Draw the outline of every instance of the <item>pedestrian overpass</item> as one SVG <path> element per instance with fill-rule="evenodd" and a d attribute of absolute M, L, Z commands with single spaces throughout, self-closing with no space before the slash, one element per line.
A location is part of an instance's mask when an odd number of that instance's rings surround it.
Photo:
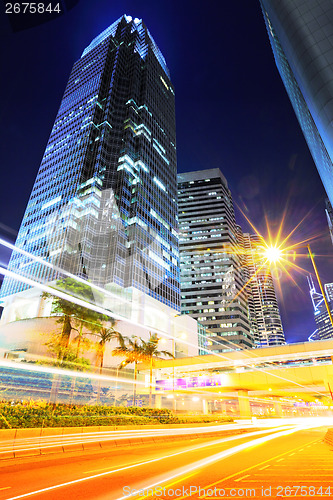
<path fill-rule="evenodd" d="M 333 340 L 325 340 L 254 349 L 233 351 L 215 354 L 176 359 L 155 361 L 154 369 L 155 383 L 154 391 L 156 404 L 165 406 L 165 399 L 178 401 L 185 400 L 187 408 L 189 400 L 198 404 L 190 405 L 193 411 L 200 410 L 200 405 L 205 414 L 213 402 L 225 414 L 226 402 L 238 400 L 238 407 L 240 416 L 252 416 L 254 409 L 263 405 L 269 405 L 277 416 L 294 412 L 305 414 L 316 414 L 333 410 Z M 141 365 L 138 369 L 148 374 L 149 366 Z"/>

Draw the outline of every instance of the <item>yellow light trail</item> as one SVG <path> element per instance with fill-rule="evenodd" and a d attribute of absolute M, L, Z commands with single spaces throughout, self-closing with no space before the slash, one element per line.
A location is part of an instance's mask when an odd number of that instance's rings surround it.
<path fill-rule="evenodd" d="M 180 477 L 201 469 L 216 462 L 224 459 L 239 452 L 255 446 L 263 444 L 277 438 L 289 435 L 304 429 L 309 429 L 313 427 L 317 427 L 318 425 L 311 425 L 305 425 L 295 429 L 284 430 L 275 434 L 268 436 L 258 438 L 223 451 L 206 458 L 202 459 L 182 468 L 177 472 L 164 479 L 158 481 L 143 487 L 142 490 L 151 490 L 166 482 L 170 481 L 178 477 Z M 128 495 L 126 495 L 115 499 L 118 500 L 124 500 L 128 499 Z M 147 498 L 150 495 L 146 495 Z M 140 498 L 146 498 L 141 496 Z M 7 499 L 11 500 L 15 499 Z"/>
<path fill-rule="evenodd" d="M 12 497 L 11 497 L 6 500 L 16 500 L 32 496 L 38 494 L 72 485 L 107 476 L 152 463 L 158 462 L 168 458 L 185 454 L 191 451 L 200 449 L 224 442 L 234 440 L 243 439 L 245 435 L 240 435 L 219 439 L 211 442 L 193 446 L 188 450 L 184 450 L 173 453 L 152 459 L 121 467 L 117 469 L 108 470 L 108 471 L 84 477 L 74 480 L 58 484 Z M 272 439 L 281 435 L 280 429 L 285 429 L 285 425 L 274 429 L 275 434 L 267 437 Z M 257 431 L 247 434 L 247 437 L 251 437 L 262 434 L 267 433 L 267 429 L 266 431 Z M 295 428 L 281 431 L 289 434 L 290 433 L 296 432 L 301 429 Z M 230 449 L 231 453 L 230 454 L 237 453 L 239 446 L 245 446 L 243 445 L 239 445 Z M 183 471 L 169 478 L 178 477 L 184 474 Z M 259 440 L 263 438 L 258 438 L 249 442 L 249 445 Z M 121 498 L 128 498 L 127 494 L 126 496 Z M 195 471 L 198 467 L 194 467 Z M 160 484 L 161 481 L 155 484 Z M 232 450 L 236 450 L 233 453 Z"/>

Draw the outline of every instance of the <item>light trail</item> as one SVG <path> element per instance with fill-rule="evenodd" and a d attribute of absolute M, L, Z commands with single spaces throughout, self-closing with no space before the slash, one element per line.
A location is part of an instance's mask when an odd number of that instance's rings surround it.
<path fill-rule="evenodd" d="M 20 275 L 2 267 L 0 267 L 0 274 L 4 275 L 23 282 L 32 287 L 36 287 L 46 292 L 72 302 L 83 307 L 87 308 L 108 316 L 112 316 L 114 319 L 123 321 L 133 325 L 146 329 L 150 327 L 146 325 L 132 320 L 103 308 L 103 307 L 92 304 L 76 297 L 73 297 L 59 290 L 43 284 L 26 277 Z M 309 392 L 313 392 L 321 396 L 327 396 L 319 391 L 314 391 L 307 387 L 294 381 L 270 372 L 261 368 L 254 367 L 253 370 L 268 374 L 276 378 L 286 381 L 304 389 Z M 165 338 L 172 340 L 176 338 L 161 330 L 154 327 L 155 332 Z M 224 356 L 220 353 L 215 353 L 209 349 L 205 349 L 209 354 L 213 354 L 218 357 L 229 361 L 228 357 Z M 197 347 L 197 345 L 182 339 L 176 339 L 178 342 L 191 347 Z M 246 350 L 242 349 L 243 353 L 250 358 L 250 356 L 246 354 Z M 132 381 L 131 383 L 139 384 L 139 382 Z M 234 344 L 237 349 L 239 349 L 238 345 Z"/>
<path fill-rule="evenodd" d="M 311 426 L 306 426 L 295 429 L 285 430 L 269 436 L 258 438 L 249 442 L 239 445 L 206 458 L 193 463 L 189 466 L 182 467 L 178 472 L 149 485 L 140 488 L 140 490 L 147 490 L 152 489 L 168 481 L 169 481 L 207 466 L 252 447 L 264 444 L 274 439 L 292 434 L 299 431 L 311 428 Z M 125 495 L 114 500 L 128 500 L 129 496 Z M 140 496 L 137 500 L 141 500 L 150 497 L 150 493 L 149 495 Z M 317 428 L 317 425 L 312 426 Z M 15 499 L 7 499 L 11 500 Z"/>
<path fill-rule="evenodd" d="M 74 445 L 97 442 L 119 441 L 119 442 L 131 439 L 159 438 L 161 437 L 170 436 L 183 439 L 184 436 L 193 436 L 198 439 L 198 433 L 201 438 L 207 438 L 206 434 L 224 432 L 230 430 L 240 430 L 253 428 L 253 424 L 237 424 L 233 426 L 222 426 L 191 428 L 170 429 L 166 428 L 141 430 L 123 430 L 90 433 L 74 434 L 68 434 L 52 436 L 41 436 L 30 438 L 21 438 L 9 444 L 0 447 L 0 455 L 10 452 L 17 453 L 63 447 Z M 212 443 L 216 444 L 258 435 L 270 432 L 275 427 L 274 431 L 291 427 L 295 427 L 296 423 L 290 423 L 281 425 L 281 421 L 262 430 L 217 439 Z M 194 446 L 194 449 L 198 449 L 212 445 L 211 440 L 208 444 L 206 443 Z M 38 438 L 39 444 L 35 443 Z M 176 452 L 179 454 L 184 452 Z"/>
<path fill-rule="evenodd" d="M 110 376 L 106 376 L 91 372 L 86 372 L 63 369 L 50 367 L 46 367 L 42 365 L 36 365 L 32 366 L 26 365 L 22 363 L 17 363 L 0 359 L 0 367 L 8 368 L 12 368 L 16 370 L 20 370 L 30 372 L 45 373 L 58 375 L 72 377 L 88 379 L 100 380 L 126 383 L 132 385 L 133 381 L 129 379 L 121 378 Z M 137 385 L 145 386 L 144 382 L 137 381 Z"/>
<path fill-rule="evenodd" d="M 173 336 L 158 328 L 135 321 L 106 309 L 101 306 L 98 306 L 79 298 L 67 294 L 59 290 L 25 277 L 7 269 L 0 267 L 0 274 L 22 282 L 32 287 L 37 287 L 43 291 L 86 308 L 113 318 L 117 320 L 123 321 L 134 326 L 138 326 L 147 329 L 153 329 L 158 334 L 171 340 L 175 340 L 179 343 L 192 347 L 197 347 L 197 345 L 180 338 Z"/>
<path fill-rule="evenodd" d="M 223 440 L 217 440 L 213 442 L 201 444 L 191 448 L 190 450 L 185 450 L 142 462 L 100 473 L 59 484 L 37 490 L 8 498 L 7 500 L 16 500 L 24 498 L 49 491 L 103 477 L 120 472 L 163 460 L 177 456 L 210 446 L 234 439 L 241 439 L 247 436 L 242 435 L 241 434 L 240 436 L 230 437 Z M 147 486 L 146 488 L 151 488 L 166 481 L 185 474 L 186 473 L 183 469 L 190 472 L 204 466 L 236 453 L 250 447 L 261 444 L 272 439 L 296 432 L 302 428 L 279 432 L 278 429 L 275 435 L 258 438 L 242 445 L 239 445 L 223 452 L 214 455 L 206 459 L 200 460 L 189 467 L 185 467 L 179 472 L 152 485 Z M 257 431 L 254 433 L 248 434 L 247 437 L 252 437 L 265 431 Z M 128 499 L 128 496 L 124 496 L 116 500 L 121 500 Z"/>
<path fill-rule="evenodd" d="M 130 303 L 129 299 L 124 299 L 124 298 L 109 291 L 108 290 L 86 280 L 63 269 L 62 269 L 55 265 L 48 262 L 43 259 L 20 248 L 15 245 L 8 242 L 0 238 L 0 245 L 2 245 L 21 254 L 26 256 L 32 260 L 36 261 L 57 272 L 73 279 L 76 281 L 89 286 L 93 289 L 102 293 L 107 296 L 114 298 L 123 302 Z"/>
<path fill-rule="evenodd" d="M 40 257 L 34 255 L 0 238 L 0 244 L 10 249 L 22 254 L 35 261 L 60 273 L 92 288 L 102 293 L 107 296 L 111 297 L 131 305 L 132 301 L 119 296 L 103 288 L 73 274 L 46 261 Z M 126 317 L 112 312 L 112 311 L 107 310 L 105 314 L 119 320 L 125 321 L 133 325 L 142 326 L 147 329 L 152 328 L 161 335 L 173 341 L 174 337 L 167 334 L 167 333 L 157 329 L 153 326 L 142 324 L 132 321 Z M 29 279 L 17 273 L 10 275 L 8 275 L 14 279 L 29 284 L 24 279 Z M 177 338 L 177 342 L 193 347 L 197 347 L 195 344 L 186 342 L 183 339 Z M 33 283 L 29 285 L 43 289 L 42 286 L 47 286 L 32 279 Z M 57 289 L 50 287 L 49 294 L 60 296 L 55 293 Z M 85 301 L 84 307 L 92 309 L 89 305 L 95 305 Z M 0 274 L 6 275 L 4 272 L 6 269 L 0 266 Z M 138 310 L 142 311 L 145 309 L 141 306 L 136 306 Z M 185 326 L 181 329 L 189 331 L 189 329 Z M 70 296 L 70 298 L 65 300 L 70 300 L 74 297 Z"/>

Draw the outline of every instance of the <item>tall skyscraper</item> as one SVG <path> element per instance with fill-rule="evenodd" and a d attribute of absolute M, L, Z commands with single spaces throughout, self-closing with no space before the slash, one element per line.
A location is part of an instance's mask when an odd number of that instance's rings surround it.
<path fill-rule="evenodd" d="M 222 351 L 239 347 L 248 348 L 253 346 L 253 338 L 251 334 L 248 317 L 246 292 L 242 289 L 245 283 L 242 265 L 240 247 L 231 194 L 224 176 L 218 168 L 179 174 L 178 181 L 181 287 L 181 313 L 190 315 L 206 327 L 210 338 L 208 348 L 214 351 Z"/>
<path fill-rule="evenodd" d="M 326 214 L 329 231 L 332 243 L 333 245 L 333 209 L 331 204 L 329 200 L 327 198 L 325 201 L 325 212 Z"/>
<path fill-rule="evenodd" d="M 317 329 L 311 336 L 308 340 L 318 340 L 333 339 L 333 327 L 331 323 L 324 299 L 323 295 L 316 290 L 313 280 L 312 276 L 307 277 L 309 286 L 310 295 L 313 307 L 314 313 L 314 317 Z M 333 305 L 332 301 L 333 297 L 333 283 L 328 283 L 330 284 L 325 284 L 325 289 L 326 297 L 331 311 L 332 313 Z"/>
<path fill-rule="evenodd" d="M 331 0 L 260 0 L 276 64 L 310 150 L 329 199 L 333 206 L 333 130 L 332 126 L 333 114 L 333 5 Z"/>
<path fill-rule="evenodd" d="M 325 292 L 328 302 L 333 302 L 333 283 L 328 283 L 324 285 Z"/>
<path fill-rule="evenodd" d="M 142 20 L 124 15 L 93 40 L 73 67 L 32 191 L 16 242 L 17 247 L 50 263 L 54 267 L 47 267 L 40 261 L 33 260 L 27 255 L 14 250 L 8 268 L 17 274 L 44 283 L 53 282 L 61 276 L 60 268 L 111 290 L 135 289 L 158 300 L 178 312 L 180 308 L 179 297 L 179 273 L 175 118 L 175 94 L 165 59 Z M 2 297 L 12 296 L 29 288 L 28 284 L 6 277 L 1 291 Z"/>
<path fill-rule="evenodd" d="M 248 269 L 249 282 L 246 288 L 248 293 L 250 323 L 253 331 L 255 342 L 258 347 L 281 345 L 285 343 L 285 338 L 273 280 L 270 270 L 266 265 L 263 268 L 256 255 L 261 244 L 259 236 L 243 233 L 245 265 Z"/>

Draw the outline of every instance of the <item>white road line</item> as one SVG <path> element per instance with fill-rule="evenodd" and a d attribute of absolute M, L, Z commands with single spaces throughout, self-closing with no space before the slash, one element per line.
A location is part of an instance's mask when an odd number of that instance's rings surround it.
<path fill-rule="evenodd" d="M 234 480 L 236 482 L 240 481 L 250 476 L 250 474 L 246 474 L 248 475 L 245 475 L 241 477 Z"/>

